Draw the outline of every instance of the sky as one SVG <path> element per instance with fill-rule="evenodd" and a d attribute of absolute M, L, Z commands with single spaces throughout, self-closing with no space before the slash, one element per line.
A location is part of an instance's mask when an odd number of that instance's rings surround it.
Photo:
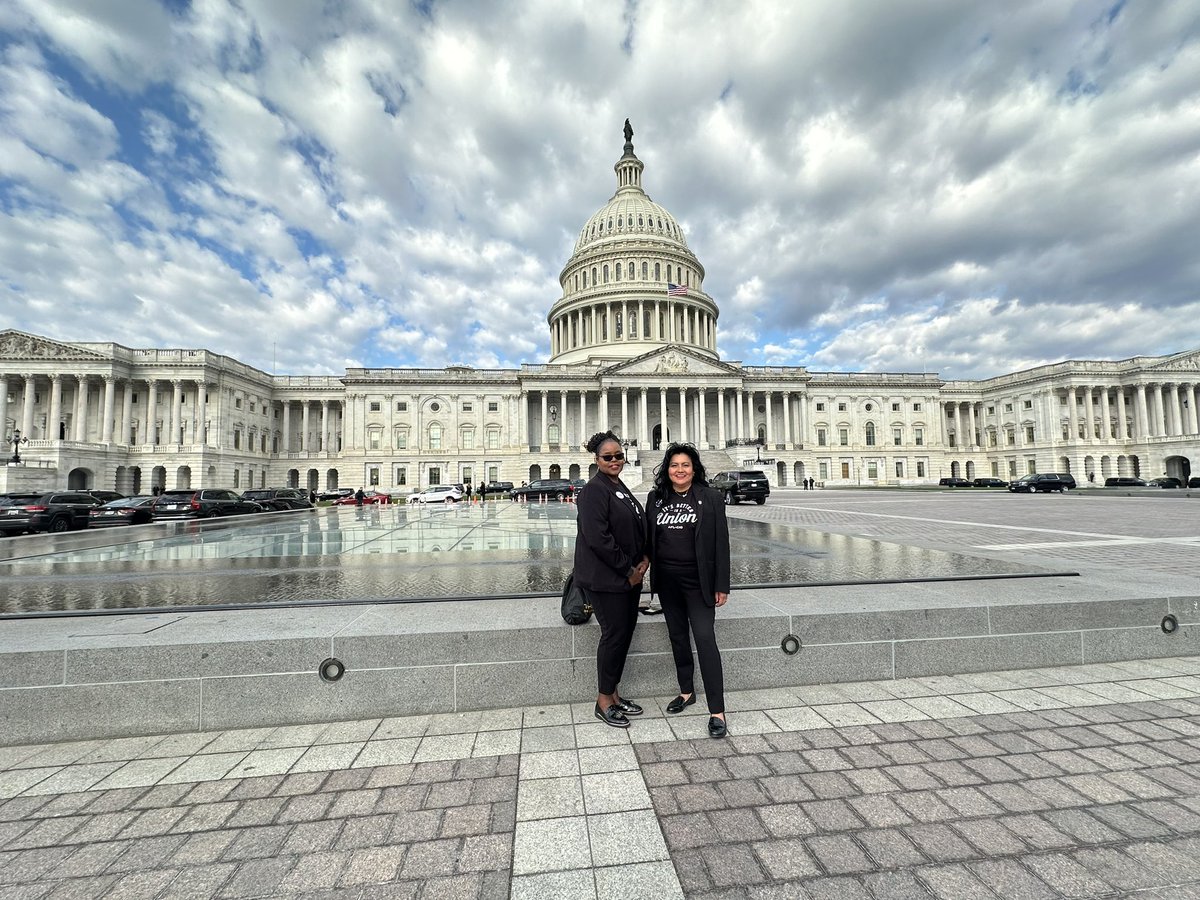
<path fill-rule="evenodd" d="M 8 0 L 0 5 L 0 325 L 67 341 L 110 341 L 136 348 L 205 348 L 277 374 L 341 374 L 347 366 L 512 367 L 549 358 L 548 310 L 562 294 L 558 280 L 585 220 L 611 198 L 628 116 L 648 195 L 675 215 L 706 272 L 703 288 L 719 305 L 718 348 L 722 359 L 823 371 L 938 372 L 945 379 L 985 378 L 1065 359 L 1119 359 L 1200 349 L 1200 4 L 1187 0 L 974 3 L 957 0 L 808 0 L 804 2 L 339 0 Z"/>

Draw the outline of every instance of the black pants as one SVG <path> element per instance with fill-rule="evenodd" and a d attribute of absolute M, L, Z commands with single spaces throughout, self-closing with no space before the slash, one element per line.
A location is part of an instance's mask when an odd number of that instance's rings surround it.
<path fill-rule="evenodd" d="M 705 602 L 695 570 L 669 568 L 657 563 L 653 577 L 654 588 L 659 595 L 669 633 L 681 694 L 695 693 L 694 664 L 689 628 L 694 639 L 710 714 L 725 713 L 723 690 L 723 670 L 715 634 L 715 607 L 712 602 Z"/>
<path fill-rule="evenodd" d="M 616 693 L 622 674 L 638 615 L 638 605 L 641 585 L 623 592 L 613 593 L 585 590 L 585 594 L 592 606 L 597 620 L 601 627 L 601 636 L 597 650 L 598 693 L 609 695 Z"/>

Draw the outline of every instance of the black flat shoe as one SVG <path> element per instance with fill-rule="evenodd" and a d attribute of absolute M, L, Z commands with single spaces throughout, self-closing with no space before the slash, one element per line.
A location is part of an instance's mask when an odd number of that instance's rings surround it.
<path fill-rule="evenodd" d="M 638 716 L 643 714 L 644 710 L 640 705 L 633 701 L 623 698 L 619 698 L 616 705 L 626 716 Z"/>
<path fill-rule="evenodd" d="M 595 706 L 594 716 L 606 724 L 614 727 L 623 728 L 628 728 L 630 723 L 626 716 L 616 704 L 609 705 L 606 710 L 602 711 L 598 702 Z"/>
<path fill-rule="evenodd" d="M 710 737 L 715 738 L 722 738 L 726 736 L 727 732 L 727 727 L 724 720 L 715 716 L 709 718 L 708 727 L 708 732 Z"/>
<path fill-rule="evenodd" d="M 654 609 L 647 607 L 643 607 L 638 610 L 642 615 L 651 616 L 661 615 L 663 612 L 662 608 Z"/>
<path fill-rule="evenodd" d="M 685 700 L 682 694 L 679 695 L 666 706 L 667 713 L 676 714 L 682 712 L 686 707 L 696 703 L 696 696 L 694 691 L 689 698 Z"/>

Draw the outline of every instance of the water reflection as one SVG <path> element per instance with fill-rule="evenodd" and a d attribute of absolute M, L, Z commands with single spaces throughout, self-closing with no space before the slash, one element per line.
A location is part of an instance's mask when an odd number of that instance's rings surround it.
<path fill-rule="evenodd" d="M 238 604 L 261 605 L 281 602 L 512 595 L 558 591 L 570 569 L 575 535 L 575 506 L 551 504 L 426 507 L 403 506 L 330 509 L 302 515 L 216 523 L 191 523 L 174 534 L 138 541 L 139 529 L 117 529 L 108 545 L 67 549 L 2 564 L 0 613 L 63 610 L 159 608 L 188 605 Z M 904 579 L 1016 572 L 1017 568 L 995 561 L 776 524 L 730 519 L 733 585 Z"/>

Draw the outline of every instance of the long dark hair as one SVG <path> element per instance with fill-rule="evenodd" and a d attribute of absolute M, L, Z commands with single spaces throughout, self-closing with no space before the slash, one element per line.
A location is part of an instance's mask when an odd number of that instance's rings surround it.
<path fill-rule="evenodd" d="M 694 445 L 686 443 L 672 443 L 666 449 L 663 461 L 654 471 L 654 486 L 657 493 L 665 497 L 670 485 L 669 470 L 670 461 L 672 457 L 679 454 L 687 455 L 691 461 L 694 473 L 692 484 L 707 485 L 708 483 L 704 466 Z"/>

